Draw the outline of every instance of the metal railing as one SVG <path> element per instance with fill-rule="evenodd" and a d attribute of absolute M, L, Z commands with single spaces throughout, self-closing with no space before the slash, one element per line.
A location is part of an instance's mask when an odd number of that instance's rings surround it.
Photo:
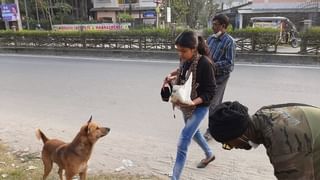
<path fill-rule="evenodd" d="M 123 35 L 119 36 L 115 35 L 109 36 L 89 37 L 83 36 L 17 36 L 14 35 L 10 36 L 0 36 L 0 47 L 24 47 L 47 48 L 85 48 L 106 49 L 145 50 L 168 51 L 174 51 L 174 35 L 166 37 L 154 36 L 145 36 Z M 301 54 L 320 55 L 320 39 L 302 38 L 300 48 L 293 48 L 279 44 L 276 37 L 265 35 L 266 36 L 252 37 L 235 37 L 237 48 L 237 52 L 254 53 L 286 53 Z"/>

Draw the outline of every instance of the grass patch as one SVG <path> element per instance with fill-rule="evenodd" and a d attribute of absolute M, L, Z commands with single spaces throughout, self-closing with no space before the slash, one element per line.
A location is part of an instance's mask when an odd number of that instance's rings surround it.
<path fill-rule="evenodd" d="M 13 153 L 9 151 L 7 146 L 3 145 L 0 140 L 0 179 L 18 180 L 22 179 L 26 180 L 39 179 L 41 172 L 41 163 L 40 159 L 35 155 L 37 154 L 28 154 L 21 152 L 17 152 Z"/>
<path fill-rule="evenodd" d="M 31 154 L 27 152 L 11 152 L 7 146 L 3 144 L 0 139 L 0 180 L 29 180 L 42 179 L 43 171 L 43 167 L 41 159 L 39 158 L 39 154 Z M 141 175 L 120 173 L 110 173 L 108 174 L 99 174 L 93 175 L 89 174 L 88 180 L 161 180 L 166 178 L 163 178 L 151 175 L 149 176 L 145 175 Z M 55 165 L 49 176 L 47 180 L 55 180 L 59 179 L 57 173 L 57 166 Z"/>

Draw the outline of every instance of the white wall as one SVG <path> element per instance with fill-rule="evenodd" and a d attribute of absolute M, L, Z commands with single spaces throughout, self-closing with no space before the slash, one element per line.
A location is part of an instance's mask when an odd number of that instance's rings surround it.
<path fill-rule="evenodd" d="M 140 7 L 156 7 L 156 3 L 154 3 L 154 0 L 139 0 L 140 3 Z"/>
<path fill-rule="evenodd" d="M 118 2 L 117 0 L 93 0 L 93 2 L 94 8 L 98 8 L 111 7 L 119 7 Z M 135 4 L 134 5 L 142 7 L 156 7 L 156 3 L 154 3 L 154 0 L 139 0 L 139 3 Z"/>
<path fill-rule="evenodd" d="M 228 9 L 232 7 L 238 6 L 249 2 L 253 0 L 217 0 L 215 1 L 216 3 L 221 5 L 223 2 L 224 6 L 223 9 Z"/>
<path fill-rule="evenodd" d="M 116 16 L 115 12 L 98 12 L 97 15 L 97 19 L 103 18 L 104 17 L 108 17 L 112 18 L 112 21 L 115 22 L 116 20 Z"/>
<path fill-rule="evenodd" d="M 93 2 L 94 8 L 98 8 L 109 7 L 118 7 L 118 1 L 116 0 L 93 0 Z"/>

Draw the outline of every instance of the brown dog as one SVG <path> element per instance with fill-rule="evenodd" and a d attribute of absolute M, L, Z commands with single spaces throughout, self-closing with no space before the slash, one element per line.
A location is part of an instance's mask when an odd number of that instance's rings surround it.
<path fill-rule="evenodd" d="M 85 180 L 87 172 L 87 163 L 91 155 L 93 147 L 97 140 L 102 137 L 108 134 L 111 128 L 100 127 L 94 122 L 92 122 L 92 115 L 89 120 L 86 124 L 81 127 L 80 131 L 71 143 L 66 143 L 60 140 L 56 139 L 48 139 L 38 128 L 36 131 L 36 135 L 39 140 L 42 139 L 44 144 L 42 152 L 42 159 L 44 166 L 44 171 L 43 180 L 45 180 L 49 174 L 52 168 L 54 161 L 59 167 L 58 173 L 61 180 L 63 179 L 62 174 L 65 169 L 65 176 L 67 180 L 72 180 L 73 176 L 79 174 L 81 180 Z"/>

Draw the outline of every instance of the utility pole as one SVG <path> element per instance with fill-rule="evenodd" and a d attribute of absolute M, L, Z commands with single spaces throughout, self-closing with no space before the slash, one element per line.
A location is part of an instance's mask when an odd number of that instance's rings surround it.
<path fill-rule="evenodd" d="M 131 17 L 132 13 L 132 4 L 131 0 L 129 0 L 129 14 Z"/>
<path fill-rule="evenodd" d="M 49 2 L 49 8 L 48 6 L 50 14 L 52 19 L 54 19 L 53 5 L 52 0 L 47 1 Z"/>
<path fill-rule="evenodd" d="M 75 13 L 76 19 L 80 19 L 79 12 L 79 4 L 78 0 L 73 1 L 76 3 L 74 5 L 75 9 Z"/>
<path fill-rule="evenodd" d="M 37 0 L 35 0 L 36 16 L 37 18 L 37 24 L 39 25 L 40 24 L 39 19 L 38 5 Z"/>
<path fill-rule="evenodd" d="M 159 17 L 160 13 L 159 0 L 156 0 L 156 28 L 159 28 Z"/>
<path fill-rule="evenodd" d="M 129 0 L 129 10 L 130 22 L 130 26 L 133 27 L 134 26 L 133 22 L 132 13 L 132 0 Z"/>
<path fill-rule="evenodd" d="M 51 7 L 50 9 L 51 5 L 51 0 L 47 0 L 49 6 L 48 7 L 47 12 L 50 24 L 50 27 L 52 31 L 53 23 L 52 21 L 53 17 L 52 19 L 53 15 L 52 13 L 51 15 Z"/>
<path fill-rule="evenodd" d="M 26 0 L 24 0 L 25 11 L 26 15 L 27 29 L 29 30 L 30 29 L 29 22 L 29 18 L 28 13 L 27 4 Z"/>
<path fill-rule="evenodd" d="M 5 27 L 6 31 L 8 29 L 10 29 L 9 24 L 9 22 L 7 21 L 5 21 Z M 5 0 L 2 0 L 1 3 L 3 6 L 5 4 Z"/>
<path fill-rule="evenodd" d="M 17 9 L 17 17 L 18 29 L 19 31 L 22 30 L 22 25 L 20 11 L 19 5 L 19 1 L 17 0 L 15 0 L 15 2 Z"/>

